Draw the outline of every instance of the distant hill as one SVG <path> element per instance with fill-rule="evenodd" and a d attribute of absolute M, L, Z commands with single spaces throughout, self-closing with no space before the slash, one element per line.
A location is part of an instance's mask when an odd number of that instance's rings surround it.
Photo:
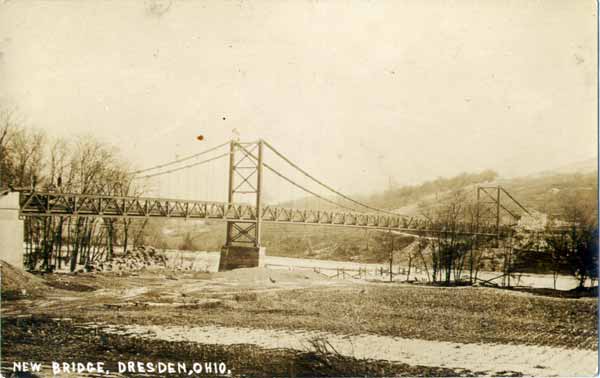
<path fill-rule="evenodd" d="M 598 164 L 597 157 L 588 159 L 561 166 L 551 170 L 542 171 L 538 173 L 528 176 L 549 176 L 565 174 L 591 174 L 597 172 Z"/>
<path fill-rule="evenodd" d="M 496 172 L 491 170 L 486 170 L 479 173 L 465 173 L 449 178 L 438 178 L 434 180 L 425 182 L 419 185 L 405 186 L 390 189 L 378 194 L 373 195 L 366 199 L 371 205 L 378 208 L 393 209 L 399 209 L 413 206 L 424 199 L 430 199 L 447 192 L 466 188 L 475 184 L 480 184 L 493 182 L 498 176 Z"/>
<path fill-rule="evenodd" d="M 438 178 L 418 185 L 404 186 L 388 189 L 380 193 L 377 193 L 370 196 L 358 196 L 357 199 L 373 207 L 394 211 L 400 214 L 411 215 L 409 211 L 405 212 L 401 211 L 415 206 L 421 201 L 428 198 L 434 198 L 438 195 L 477 184 L 488 183 L 494 181 L 497 177 L 497 173 L 491 170 L 487 170 L 477 173 L 465 173 L 449 178 Z M 291 202 L 285 202 L 278 205 L 286 207 L 330 209 L 336 207 L 314 198 L 304 198 Z M 369 211 L 349 201 L 337 198 L 331 198 L 335 201 L 349 207 L 354 208 L 360 211 Z"/>
<path fill-rule="evenodd" d="M 543 174 L 504 180 L 499 180 L 497 183 L 505 188 L 527 208 L 533 209 L 550 215 L 559 217 L 562 215 L 563 201 L 569 196 L 584 196 L 588 197 L 596 195 L 598 191 L 597 180 L 597 171 L 585 173 L 553 173 L 548 171 Z"/>
<path fill-rule="evenodd" d="M 557 217 L 562 217 L 564 201 L 575 196 L 590 198 L 598 191 L 598 174 L 594 159 L 561 167 L 554 170 L 548 170 L 522 177 L 508 178 L 496 178 L 491 181 L 472 182 L 462 187 L 458 187 L 454 185 L 439 185 L 436 194 L 429 193 L 425 190 L 418 190 L 413 195 L 414 201 L 406 203 L 395 210 L 399 213 L 412 216 L 419 215 L 419 206 L 441 203 L 453 190 L 460 189 L 471 193 L 475 196 L 477 186 L 483 184 L 490 186 L 501 186 L 526 208 Z M 517 214 L 523 213 L 517 205 L 506 199 L 503 203 L 512 211 Z M 402 202 L 407 199 L 401 195 L 402 191 L 398 191 L 399 196 L 391 202 Z"/>
<path fill-rule="evenodd" d="M 389 234 L 371 230 L 325 226 L 276 224 L 264 223 L 262 233 L 262 243 L 267 249 L 269 255 L 333 260 L 367 262 L 379 262 L 386 261 L 389 255 Z M 152 245 L 160 249 L 174 249 L 194 251 L 219 251 L 225 242 L 225 222 L 215 221 L 168 219 L 153 219 L 149 222 L 147 231 L 143 244 Z M 410 236 L 395 236 L 394 246 L 397 251 L 410 244 L 415 239 Z"/>
<path fill-rule="evenodd" d="M 420 216 L 420 206 L 429 205 L 443 202 L 448 195 L 457 190 L 462 190 L 475 195 L 477 185 L 493 186 L 500 185 L 506 190 L 525 207 L 554 216 L 561 216 L 563 202 L 566 195 L 590 196 L 590 193 L 597 193 L 597 160 L 593 158 L 548 170 L 521 177 L 507 178 L 499 178 L 495 172 L 490 170 L 478 173 L 466 173 L 450 178 L 441 178 L 418 185 L 401 187 L 388 190 L 365 199 L 370 205 L 381 208 L 390 209 L 397 213 L 412 216 Z M 510 203 L 506 205 L 512 210 L 518 209 L 516 205 Z M 515 211 L 518 215 L 523 211 Z"/>
<path fill-rule="evenodd" d="M 596 158 L 582 161 L 535 173 L 523 177 L 499 178 L 495 171 L 489 170 L 477 173 L 465 173 L 449 178 L 440 178 L 417 185 L 403 186 L 390 189 L 368 196 L 357 197 L 359 200 L 373 207 L 384 209 L 400 214 L 410 216 L 417 216 L 421 215 L 420 206 L 440 203 L 451 193 L 457 190 L 471 191 L 474 197 L 477 185 L 500 185 L 510 192 L 520 203 L 529 208 L 552 215 L 560 214 L 560 201 L 563 193 L 586 190 L 595 190 L 597 173 Z M 316 198 L 303 198 L 297 200 L 278 204 L 278 206 L 326 210 L 335 208 L 334 206 Z M 338 198 L 331 199 L 348 207 L 363 211 L 367 210 L 348 201 Z M 515 204 L 509 204 L 512 210 L 519 209 Z M 523 213 L 519 210 L 515 213 Z"/>

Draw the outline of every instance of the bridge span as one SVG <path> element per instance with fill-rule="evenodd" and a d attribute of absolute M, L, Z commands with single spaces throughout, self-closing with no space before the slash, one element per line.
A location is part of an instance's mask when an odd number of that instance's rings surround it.
<path fill-rule="evenodd" d="M 431 222 L 423 218 L 358 212 L 278 207 L 269 205 L 262 206 L 260 216 L 257 216 L 257 208 L 250 204 L 144 197 L 109 196 L 67 193 L 55 193 L 31 191 L 22 191 L 20 195 L 19 216 L 56 217 L 143 218 L 177 218 L 214 220 L 252 224 L 258 222 L 290 224 L 348 227 L 367 229 L 389 230 L 419 233 L 429 233 L 450 232 L 443 225 Z M 500 231 L 493 226 L 480 225 L 478 230 L 473 224 L 459 223 L 451 232 L 473 235 L 496 236 L 500 233 L 508 232 L 510 227 L 504 225 Z"/>

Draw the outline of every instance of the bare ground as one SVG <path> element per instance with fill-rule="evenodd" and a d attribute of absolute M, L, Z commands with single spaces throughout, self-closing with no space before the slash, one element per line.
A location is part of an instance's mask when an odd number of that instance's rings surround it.
<path fill-rule="evenodd" d="M 248 345 L 241 349 L 214 345 L 176 341 L 156 340 L 134 341 L 139 339 L 99 330 L 105 349 L 93 347 L 97 342 L 86 337 L 77 325 L 88 323 L 118 326 L 144 325 L 149 326 L 215 326 L 297 331 L 324 331 L 338 335 L 375 335 L 441 342 L 530 345 L 597 351 L 597 302 L 595 298 L 568 299 L 486 288 L 465 287 L 445 288 L 377 283 L 368 284 L 324 279 L 317 274 L 254 269 L 222 273 L 187 273 L 163 271 L 143 272 L 138 275 L 106 273 L 44 276 L 46 285 L 35 292 L 2 303 L 2 333 L 3 361 L 12 356 L 27 355 L 31 358 L 42 358 L 51 337 L 71 339 L 57 344 L 81 346 L 53 350 L 63 357 L 112 360 L 120 358 L 171 356 L 179 361 L 186 360 L 191 343 L 201 353 L 215 353 L 231 362 L 234 374 L 266 375 L 269 370 L 284 376 L 316 375 L 319 370 L 328 375 L 466 375 L 478 373 L 467 369 L 424 366 L 376 361 L 365 365 L 363 360 L 336 355 L 339 363 L 324 368 L 310 351 L 279 351 Z M 34 322 L 44 334 L 28 338 L 28 343 L 19 342 L 32 327 L 16 316 L 32 313 Z M 56 322 L 50 318 L 71 318 L 70 322 Z M 148 347 L 158 352 L 149 356 Z M 248 357 L 264 355 L 264 359 Z"/>

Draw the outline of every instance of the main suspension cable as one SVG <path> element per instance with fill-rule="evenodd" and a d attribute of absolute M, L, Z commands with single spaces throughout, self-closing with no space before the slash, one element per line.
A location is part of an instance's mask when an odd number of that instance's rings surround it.
<path fill-rule="evenodd" d="M 397 216 L 401 216 L 403 215 L 382 209 L 373 207 L 366 204 L 362 202 L 355 200 L 344 194 L 334 189 L 316 178 L 301 168 L 277 150 L 267 142 L 263 141 L 264 144 L 273 152 L 293 167 L 299 171 L 307 177 L 334 193 L 356 204 L 369 209 L 377 212 L 381 212 Z"/>
<path fill-rule="evenodd" d="M 291 179 L 281 173 L 266 163 L 262 162 L 263 166 L 281 178 L 285 180 L 300 189 L 318 198 L 336 206 L 337 207 L 343 208 L 354 212 L 356 209 L 351 208 L 326 198 L 297 183 Z M 252 158 L 256 161 L 258 161 L 258 157 L 244 147 L 238 143 L 238 147 L 244 151 L 246 155 Z"/>
<path fill-rule="evenodd" d="M 196 166 L 207 163 L 230 155 L 229 151 L 226 153 L 222 154 L 215 157 L 198 162 L 190 164 L 180 167 L 166 171 L 156 173 L 142 176 L 134 176 L 133 179 L 141 179 L 159 176 L 162 175 L 168 174 L 193 167 Z"/>
<path fill-rule="evenodd" d="M 230 142 L 228 141 L 224 143 L 206 150 L 199 153 L 182 158 L 147 168 L 131 172 L 129 174 L 137 175 L 137 174 L 146 172 L 148 171 L 166 167 L 175 164 L 183 162 L 197 157 L 208 153 L 216 150 L 229 144 Z M 145 177 L 147 176 L 142 176 Z"/>
<path fill-rule="evenodd" d="M 266 163 L 263 163 L 263 166 L 281 178 L 285 180 L 300 189 L 318 198 L 336 206 L 352 211 L 356 211 L 355 209 L 351 208 L 328 199 L 306 188 L 290 179 L 276 170 Z"/>

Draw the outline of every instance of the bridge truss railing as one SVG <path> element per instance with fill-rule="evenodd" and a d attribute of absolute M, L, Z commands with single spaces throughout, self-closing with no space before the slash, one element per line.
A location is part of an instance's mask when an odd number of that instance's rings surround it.
<path fill-rule="evenodd" d="M 207 219 L 253 223 L 257 222 L 257 209 L 254 205 L 222 202 L 142 197 L 127 197 L 100 195 L 40 192 L 20 192 L 20 216 L 100 217 L 105 218 L 174 218 Z M 422 218 L 341 211 L 335 211 L 289 208 L 264 205 L 261 209 L 260 222 L 336 226 L 419 232 L 449 232 L 469 234 L 496 235 L 501 234 L 509 228 L 499 230 L 493 225 L 476 225 L 468 223 L 458 223 L 451 228 Z"/>

